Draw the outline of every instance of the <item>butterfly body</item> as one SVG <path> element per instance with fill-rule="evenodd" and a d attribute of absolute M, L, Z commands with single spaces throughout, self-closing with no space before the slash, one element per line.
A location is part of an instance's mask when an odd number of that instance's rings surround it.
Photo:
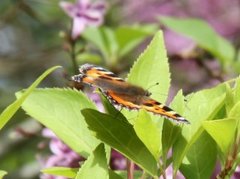
<path fill-rule="evenodd" d="M 101 67 L 89 64 L 85 64 L 79 67 L 80 74 L 72 77 L 72 80 L 81 83 L 89 84 L 90 86 L 94 86 L 99 88 L 105 96 L 109 99 L 112 104 L 126 108 L 131 109 L 144 109 L 155 114 L 160 115 L 168 119 L 178 122 L 185 123 L 190 123 L 186 119 L 174 111 L 170 108 L 151 98 L 150 97 L 151 93 L 143 88 L 136 85 L 131 84 L 120 78 L 113 73 Z"/>

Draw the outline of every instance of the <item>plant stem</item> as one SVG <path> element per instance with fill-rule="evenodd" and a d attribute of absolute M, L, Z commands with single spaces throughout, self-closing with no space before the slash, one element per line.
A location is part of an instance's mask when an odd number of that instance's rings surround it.
<path fill-rule="evenodd" d="M 76 59 L 76 52 L 75 54 L 76 48 L 75 50 L 76 46 L 76 42 L 77 41 L 73 40 L 71 42 L 71 49 L 70 54 L 72 62 L 72 66 L 74 74 L 76 75 L 78 73 L 78 69 Z"/>
<path fill-rule="evenodd" d="M 127 173 L 128 179 L 134 179 L 134 164 L 131 160 L 127 159 Z"/>
<path fill-rule="evenodd" d="M 216 179 L 223 179 L 227 177 L 229 175 L 231 175 L 231 170 L 232 172 L 234 165 L 235 160 L 236 162 L 238 152 L 240 145 L 240 139 L 237 132 L 236 133 L 235 140 L 235 144 L 234 142 L 232 153 L 231 151 L 227 157 L 227 159 L 223 170 L 217 175 Z"/>

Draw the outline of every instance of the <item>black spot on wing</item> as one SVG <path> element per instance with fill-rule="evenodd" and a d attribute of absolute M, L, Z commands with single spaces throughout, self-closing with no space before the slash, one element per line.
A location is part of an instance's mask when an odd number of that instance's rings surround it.
<path fill-rule="evenodd" d="M 157 101 L 153 101 L 153 104 L 156 105 L 161 105 L 161 103 Z"/>
<path fill-rule="evenodd" d="M 154 106 L 154 104 L 150 103 L 145 103 L 143 104 L 150 107 Z"/>
<path fill-rule="evenodd" d="M 173 115 L 176 117 L 182 117 L 182 116 L 176 113 L 176 114 Z"/>
<path fill-rule="evenodd" d="M 118 77 L 113 73 L 108 73 L 105 75 L 112 77 Z"/>
<path fill-rule="evenodd" d="M 166 106 L 165 105 L 162 109 L 168 112 L 170 111 L 174 111 L 172 109 Z"/>

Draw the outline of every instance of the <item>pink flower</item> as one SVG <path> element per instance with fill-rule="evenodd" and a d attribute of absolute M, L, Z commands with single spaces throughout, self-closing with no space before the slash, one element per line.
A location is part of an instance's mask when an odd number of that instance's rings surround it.
<path fill-rule="evenodd" d="M 72 150 L 65 144 L 60 140 L 57 137 L 50 129 L 46 128 L 44 128 L 42 132 L 42 135 L 47 138 L 50 138 L 50 144 L 49 144 L 51 152 L 54 154 L 50 156 L 45 160 L 41 159 L 41 162 L 43 166 L 43 168 L 47 168 L 56 166 L 75 167 L 79 167 L 79 162 L 83 160 L 85 160 L 75 152 Z M 48 175 L 49 174 L 43 174 L 39 177 L 42 179 L 66 179 L 65 177 Z"/>
<path fill-rule="evenodd" d="M 75 4 L 68 2 L 63 2 L 65 1 L 60 2 L 60 6 L 65 12 L 65 13 L 73 19 L 72 32 L 72 39 L 77 39 L 87 26 L 99 26 L 103 23 L 103 19 L 106 9 L 106 4 L 102 2 L 94 3 L 90 3 L 89 0 L 77 0 Z"/>

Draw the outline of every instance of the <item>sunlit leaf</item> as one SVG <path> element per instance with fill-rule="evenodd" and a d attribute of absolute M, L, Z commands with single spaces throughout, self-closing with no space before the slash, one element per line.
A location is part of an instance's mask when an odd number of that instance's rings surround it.
<path fill-rule="evenodd" d="M 159 126 L 159 120 L 153 120 L 147 112 L 143 110 L 142 109 L 139 113 L 137 118 L 134 124 L 134 128 L 136 132 L 137 135 L 140 139 L 145 145 L 155 158 L 157 162 L 159 160 L 161 149 L 161 141 L 162 129 L 160 124 Z"/>
<path fill-rule="evenodd" d="M 11 104 L 1 113 L 0 118 L 0 130 L 1 130 L 3 126 L 7 123 L 20 107 L 21 105 L 24 101 L 32 92 L 39 84 L 42 80 L 52 72 L 58 68 L 60 68 L 60 66 L 57 66 L 53 67 L 44 72 L 27 90 L 22 94 L 20 98 L 19 98 Z"/>
<path fill-rule="evenodd" d="M 225 96 L 225 85 L 220 85 L 216 87 L 211 89 L 201 91 L 191 95 L 191 96 L 188 100 L 187 106 L 190 110 L 185 110 L 185 113 L 182 115 L 185 117 L 189 120 L 191 124 L 189 125 L 184 125 L 182 128 L 181 134 L 176 141 L 176 142 L 173 146 L 173 165 L 175 173 L 175 175 L 177 171 L 180 166 L 182 161 L 190 148 L 202 133 L 204 130 L 202 126 L 202 122 L 205 121 L 212 120 L 224 104 Z"/>
<path fill-rule="evenodd" d="M 163 161 L 165 166 L 167 165 L 166 162 L 168 161 L 166 161 L 169 150 L 170 149 L 180 133 L 181 127 L 173 122 L 168 120 L 164 120 L 162 135 L 162 139 L 163 157 Z M 174 99 L 170 106 L 174 109 L 180 114 L 184 114 L 185 108 L 184 97 L 182 93 L 182 90 L 180 90 L 174 98 Z"/>
<path fill-rule="evenodd" d="M 208 23 L 202 20 L 198 19 L 185 19 L 187 18 L 181 19 L 169 17 L 160 17 L 161 22 L 172 30 L 182 34 L 192 39 L 200 46 L 208 51 L 213 55 L 218 58 L 223 65 L 228 64 L 234 60 L 234 55 L 235 53 L 234 48 L 231 43 L 218 34 Z"/>
<path fill-rule="evenodd" d="M 186 156 L 183 161 L 183 163 L 180 168 L 180 170 L 186 178 L 192 178 L 196 179 L 211 178 L 216 162 L 217 156 L 216 144 L 206 132 L 203 132 L 199 138 L 196 141 L 190 148 Z"/>
<path fill-rule="evenodd" d="M 205 121 L 203 122 L 203 126 L 205 130 L 209 133 L 218 145 L 223 153 L 226 154 L 229 152 L 229 148 L 233 141 L 235 133 L 236 125 L 236 120 L 230 119 L 220 119 L 222 120 Z"/>
<path fill-rule="evenodd" d="M 161 102 L 165 102 L 168 92 L 170 85 L 170 78 L 169 65 L 167 57 L 166 48 L 165 50 L 163 35 L 161 31 L 158 31 L 154 37 L 151 42 L 145 50 L 138 58 L 131 69 L 127 79 L 128 82 L 138 85 L 144 88 L 149 90 L 152 94 L 151 97 Z M 159 83 L 159 85 L 155 84 Z"/>
<path fill-rule="evenodd" d="M 7 176 L 7 172 L 2 170 L 0 170 L 0 179 L 2 179 L 6 174 Z"/>
<path fill-rule="evenodd" d="M 87 157 L 92 151 L 99 143 L 90 133 L 80 111 L 86 108 L 91 108 L 96 109 L 94 103 L 87 98 L 82 92 L 74 90 L 68 89 L 38 89 L 33 92 L 26 101 L 22 105 L 23 109 L 31 116 L 36 119 L 44 125 L 49 128 L 62 140 L 74 150 L 82 155 L 82 156 Z M 21 93 L 18 93 L 16 97 L 21 98 Z"/>
<path fill-rule="evenodd" d="M 107 160 L 105 151 L 103 143 L 102 145 L 101 143 L 93 152 L 84 163 L 79 170 L 75 179 L 91 179 L 96 178 L 103 179 L 107 179 L 109 178 Z"/>
<path fill-rule="evenodd" d="M 59 167 L 53 167 L 49 168 L 46 168 L 40 171 L 46 174 L 61 176 L 67 177 L 70 178 L 74 178 L 76 176 L 79 169 L 80 168 L 75 168 Z"/>

